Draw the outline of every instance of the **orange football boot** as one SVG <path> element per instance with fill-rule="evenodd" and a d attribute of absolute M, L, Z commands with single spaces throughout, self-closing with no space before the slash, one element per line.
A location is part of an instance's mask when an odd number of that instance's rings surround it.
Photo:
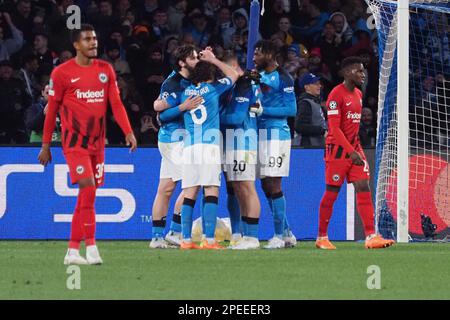
<path fill-rule="evenodd" d="M 316 248 L 328 250 L 334 250 L 337 248 L 329 241 L 328 237 L 318 237 L 316 241 Z"/>
<path fill-rule="evenodd" d="M 180 249 L 183 250 L 200 249 L 200 248 L 196 243 L 192 242 L 188 242 L 182 241 L 180 244 Z"/>
<path fill-rule="evenodd" d="M 213 244 L 209 244 L 207 240 L 205 239 L 201 242 L 200 247 L 202 249 L 206 249 L 219 250 L 226 249 L 216 241 L 215 240 Z"/>
<path fill-rule="evenodd" d="M 365 248 L 370 249 L 375 249 L 386 248 L 392 246 L 395 242 L 394 240 L 390 240 L 384 239 L 381 235 L 377 234 L 369 237 L 365 242 Z"/>

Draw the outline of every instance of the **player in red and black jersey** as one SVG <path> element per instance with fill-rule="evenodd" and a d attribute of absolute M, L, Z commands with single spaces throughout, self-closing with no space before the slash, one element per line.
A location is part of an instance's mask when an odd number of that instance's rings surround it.
<path fill-rule="evenodd" d="M 384 239 L 375 233 L 374 222 L 374 209 L 369 186 L 369 167 L 359 140 L 359 133 L 362 105 L 362 93 L 357 87 L 362 85 L 365 80 L 364 67 L 361 60 L 355 56 L 344 59 L 341 65 L 344 78 L 344 82 L 336 87 L 330 92 L 327 102 L 328 126 L 329 130 L 326 140 L 325 158 L 326 166 L 326 190 L 320 203 L 319 220 L 319 231 L 316 246 L 322 249 L 335 249 L 334 245 L 328 240 L 328 226 L 332 213 L 333 205 L 338 195 L 339 190 L 345 179 L 355 187 L 357 208 L 364 225 L 366 237 L 365 248 L 384 248 L 392 245 L 394 241 Z"/>
<path fill-rule="evenodd" d="M 61 122 L 61 137 L 63 152 L 68 165 L 72 184 L 78 184 L 79 188 L 77 203 L 73 217 L 68 251 L 64 260 L 64 264 L 101 264 L 102 260 L 95 242 L 95 213 L 94 206 L 96 189 L 103 184 L 104 174 L 104 158 L 106 113 L 109 102 L 115 119 L 124 133 L 126 144 L 131 146 L 129 150 L 134 151 L 138 145 L 132 130 L 124 107 L 121 101 L 116 81 L 116 75 L 111 65 L 105 61 L 94 59 L 97 55 L 97 38 L 94 28 L 89 25 L 82 25 L 80 29 L 73 30 L 72 41 L 77 53 L 76 57 L 56 67 L 51 74 L 48 107 L 44 127 L 42 147 L 38 157 L 41 164 L 45 165 L 51 161 L 50 142 L 55 126 L 56 115 L 59 111 Z M 85 240 L 86 248 L 86 259 L 78 254 L 81 240 Z"/>

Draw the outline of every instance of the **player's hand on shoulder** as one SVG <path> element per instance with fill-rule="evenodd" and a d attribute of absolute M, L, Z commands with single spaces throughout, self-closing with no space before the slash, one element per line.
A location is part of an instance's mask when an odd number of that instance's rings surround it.
<path fill-rule="evenodd" d="M 132 152 L 136 150 L 137 148 L 137 141 L 135 136 L 133 132 L 130 132 L 132 133 L 127 134 L 125 138 L 126 144 L 128 146 L 130 146 L 130 152 Z"/>
<path fill-rule="evenodd" d="M 350 155 L 350 157 L 353 163 L 354 164 L 359 166 L 364 165 L 364 162 L 361 155 L 356 151 L 353 151 Z"/>
<path fill-rule="evenodd" d="M 181 111 L 188 111 L 196 108 L 203 103 L 204 103 L 204 100 L 202 96 L 189 96 L 179 107 Z"/>
<path fill-rule="evenodd" d="M 44 144 L 41 149 L 39 153 L 38 158 L 40 164 L 45 166 L 52 161 L 52 157 L 50 149 L 50 147 L 48 144 Z"/>
<path fill-rule="evenodd" d="M 161 99 L 158 98 L 158 99 L 154 101 L 154 105 L 153 106 L 155 111 L 160 112 L 168 108 L 168 104 L 165 100 Z"/>

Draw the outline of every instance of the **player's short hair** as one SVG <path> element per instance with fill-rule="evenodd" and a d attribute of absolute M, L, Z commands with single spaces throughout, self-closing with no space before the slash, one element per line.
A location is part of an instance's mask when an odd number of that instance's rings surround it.
<path fill-rule="evenodd" d="M 357 64 L 363 64 L 363 62 L 361 58 L 356 56 L 351 56 L 343 59 L 341 63 L 341 69 L 343 70 L 350 66 Z"/>
<path fill-rule="evenodd" d="M 194 52 L 197 49 L 192 45 L 183 45 L 181 46 L 180 46 L 174 51 L 175 65 L 174 67 L 176 71 L 180 71 L 181 67 L 180 68 L 179 62 L 181 61 L 185 62 L 188 57 L 192 56 Z"/>
<path fill-rule="evenodd" d="M 272 41 L 268 40 L 259 40 L 255 45 L 255 49 L 259 49 L 263 54 L 272 55 L 272 56 L 275 60 L 275 57 L 278 52 L 278 50 L 276 46 Z"/>
<path fill-rule="evenodd" d="M 215 79 L 215 76 L 217 72 L 217 70 L 216 66 L 208 62 L 204 61 L 199 61 L 196 65 L 191 75 L 191 81 L 193 84 L 197 84 Z"/>
<path fill-rule="evenodd" d="M 73 29 L 71 32 L 71 42 L 77 42 L 80 40 L 81 34 L 82 32 L 87 31 L 95 31 L 95 28 L 90 24 L 81 24 L 80 28 L 78 29 Z"/>
<path fill-rule="evenodd" d="M 238 58 L 236 54 L 233 50 L 226 50 L 223 55 L 221 60 L 226 63 L 233 60 L 238 60 Z"/>

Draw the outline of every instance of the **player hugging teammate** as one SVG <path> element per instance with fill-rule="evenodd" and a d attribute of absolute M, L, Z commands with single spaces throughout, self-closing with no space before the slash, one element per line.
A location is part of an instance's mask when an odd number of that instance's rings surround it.
<path fill-rule="evenodd" d="M 216 156 L 223 153 L 223 167 L 227 183 L 227 202 L 232 228 L 231 249 L 259 249 L 258 230 L 260 211 L 260 203 L 255 187 L 255 179 L 259 176 L 273 214 L 275 234 L 266 247 L 272 249 L 290 247 L 296 245 L 296 239 L 290 230 L 286 215 L 286 202 L 281 187 L 282 178 L 289 175 L 290 133 L 286 118 L 296 115 L 296 103 L 292 77 L 276 64 L 276 49 L 270 41 L 259 41 L 255 47 L 254 61 L 259 71 L 242 71 L 235 56 L 231 54 L 226 55 L 223 62 L 218 60 L 209 48 L 201 51 L 199 60 L 193 47 L 182 46 L 176 51 L 178 74 L 174 73 L 164 82 L 159 99 L 154 102 L 155 110 L 161 112 L 159 116 L 162 127 L 159 137 L 159 146 L 162 157 L 160 185 L 153 209 L 153 237 L 150 248 L 165 248 L 171 245 L 181 245 L 182 249 L 201 248 L 219 249 L 222 247 L 213 240 L 217 215 L 218 189 L 220 185 L 220 160 Z M 155 217 L 166 217 L 169 200 L 177 180 L 182 180 L 182 193 L 175 206 L 176 213 L 182 211 L 181 218 L 175 213 L 171 226 L 182 220 L 183 241 L 179 241 L 179 229 L 170 231 L 164 241 L 163 234 L 166 220 Z M 203 229 L 205 238 L 199 247 L 191 241 L 192 214 L 200 187 L 203 187 L 202 213 Z M 155 211 L 161 193 L 165 195 L 162 213 Z M 227 77 L 215 82 L 215 65 Z M 169 179 L 170 188 L 165 191 L 160 187 L 168 183 L 163 179 Z M 176 233 L 176 241 L 171 241 L 169 237 Z M 260 140 L 258 145 L 258 128 L 260 132 Z"/>

